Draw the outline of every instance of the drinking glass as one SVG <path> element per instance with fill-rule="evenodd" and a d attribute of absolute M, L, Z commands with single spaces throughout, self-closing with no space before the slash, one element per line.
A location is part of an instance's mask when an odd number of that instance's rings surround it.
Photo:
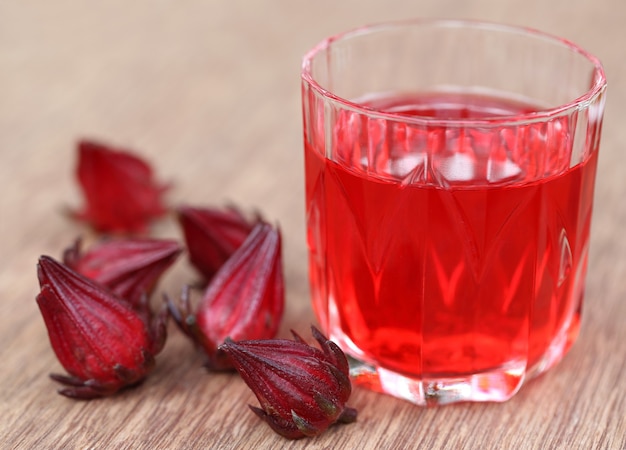
<path fill-rule="evenodd" d="M 314 310 L 322 328 L 348 355 L 354 382 L 425 406 L 464 401 L 507 401 L 525 382 L 559 362 L 578 335 L 587 266 L 594 185 L 606 88 L 605 74 L 598 59 L 571 42 L 531 29 L 468 21 L 414 20 L 365 27 L 326 39 L 303 57 L 302 91 L 306 181 L 306 215 L 311 293 Z"/>

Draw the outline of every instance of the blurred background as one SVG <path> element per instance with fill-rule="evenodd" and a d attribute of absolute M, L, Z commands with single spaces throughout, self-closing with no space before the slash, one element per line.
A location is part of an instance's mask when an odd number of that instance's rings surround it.
<path fill-rule="evenodd" d="M 298 230 L 287 235 L 303 237 L 303 186 L 299 71 L 302 54 L 324 37 L 369 23 L 415 17 L 469 18 L 531 26 L 574 41 L 608 62 L 609 91 L 605 127 L 616 127 L 607 135 L 625 141 L 625 128 L 611 122 L 612 110 L 625 102 L 623 47 L 626 37 L 621 0 L 597 0 L 590 9 L 588 0 L 435 0 L 407 1 L 321 0 L 315 1 L 271 0 L 261 1 L 225 0 L 45 1 L 24 0 L 0 2 L 0 180 L 12 180 L 0 197 L 0 236 L 9 235 L 14 220 L 36 232 L 42 221 L 64 220 L 49 211 L 80 202 L 73 180 L 74 144 L 78 137 L 90 137 L 129 147 L 152 160 L 159 177 L 176 183 L 169 198 L 174 202 L 208 203 L 229 200 L 262 208 L 263 198 L 273 197 L 267 216 Z M 604 167 L 601 162 L 600 173 L 619 180 L 617 167 Z M 293 257 L 305 257 L 303 238 L 294 243 Z M 23 242 L 11 240 L 0 243 L 5 250 L 18 248 Z M 54 189 L 28 188 L 54 179 Z M 613 142 L 603 142 L 604 152 L 618 150 Z M 28 205 L 47 205 L 35 209 Z"/>

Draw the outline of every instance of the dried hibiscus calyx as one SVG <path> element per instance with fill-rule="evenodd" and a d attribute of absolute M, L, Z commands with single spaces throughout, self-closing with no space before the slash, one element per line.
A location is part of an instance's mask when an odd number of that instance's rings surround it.
<path fill-rule="evenodd" d="M 256 224 L 263 222 L 261 217 L 258 213 L 248 220 L 240 210 L 233 206 L 221 209 L 214 208 L 182 206 L 177 209 L 178 219 L 183 231 L 189 254 L 189 259 L 191 263 L 203 276 L 208 282 L 218 270 L 241 245 L 248 236 Z"/>
<path fill-rule="evenodd" d="M 148 323 L 145 317 L 102 286 L 47 256 L 41 256 L 38 265 L 38 276 L 41 289 L 37 297 L 37 301 L 48 331 L 50 341 L 57 358 L 69 375 L 51 374 L 52 379 L 68 386 L 58 392 L 69 397 L 86 399 L 110 395 L 125 387 L 134 385 L 142 381 L 155 365 L 154 357 L 162 348 L 165 342 L 165 315 L 161 314 Z"/>
<path fill-rule="evenodd" d="M 279 230 L 266 223 L 259 223 L 254 228 L 245 241 L 219 270 L 205 290 L 203 297 L 195 311 L 192 311 L 188 288 L 183 289 L 180 309 L 169 298 L 168 307 L 171 315 L 182 331 L 202 348 L 207 357 L 206 367 L 213 370 L 228 370 L 233 368 L 230 360 L 217 348 L 228 337 L 235 339 L 269 339 L 275 337 L 279 327 L 284 307 L 284 288 L 281 249 L 281 236 Z"/>
<path fill-rule="evenodd" d="M 90 223 L 97 231 L 111 233 L 130 233 L 143 232 L 150 221 L 166 213 L 162 198 L 168 186 L 159 184 L 154 180 L 152 168 L 148 163 L 128 150 L 114 148 L 92 141 L 83 140 L 78 143 L 78 162 L 76 174 L 86 202 L 83 210 L 74 214 L 76 218 Z"/>
<path fill-rule="evenodd" d="M 307 345 L 300 336 L 293 332 L 295 340 L 272 339 L 235 342 L 229 339 L 220 347 L 230 358 L 243 379 L 255 394 L 262 408 L 249 407 L 276 432 L 287 438 L 293 439 L 319 435 L 334 423 L 350 423 L 356 420 L 357 413 L 355 409 L 345 405 L 351 394 L 351 388 L 346 357 L 336 344 L 326 338 L 313 326 L 312 333 L 321 349 Z"/>
<path fill-rule="evenodd" d="M 85 252 L 81 252 L 81 242 L 78 238 L 73 246 L 65 250 L 62 261 L 69 267 L 81 274 L 105 286 L 119 297 L 127 301 L 134 307 L 140 306 L 145 297 L 149 297 L 161 276 L 175 261 L 182 251 L 181 246 L 174 240 L 139 238 L 103 240 L 95 244 Z"/>

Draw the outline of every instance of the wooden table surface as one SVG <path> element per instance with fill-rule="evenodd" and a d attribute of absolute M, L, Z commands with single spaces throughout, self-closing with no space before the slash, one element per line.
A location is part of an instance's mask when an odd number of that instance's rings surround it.
<path fill-rule="evenodd" d="M 0 447 L 26 449 L 281 448 L 626 449 L 626 181 L 623 145 L 626 139 L 626 5 L 623 0 L 493 1 L 489 0 L 375 1 L 356 0 L 274 1 L 115 0 L 98 2 L 21 0 L 0 2 L 0 361 Z M 74 179 L 75 141 L 86 136 L 130 147 L 153 163 L 159 178 L 176 183 L 168 198 L 170 204 L 220 205 L 231 200 L 245 208 L 257 207 L 271 220 L 279 222 L 283 230 L 287 299 L 287 310 L 280 334 L 287 337 L 290 327 L 304 334 L 315 320 L 309 302 L 305 240 L 299 68 L 302 54 L 325 36 L 367 23 L 409 17 L 446 17 L 482 19 L 536 27 L 571 39 L 599 56 L 605 64 L 609 86 L 599 166 L 586 298 L 580 338 L 566 358 L 552 371 L 525 386 L 517 396 L 503 404 L 459 404 L 429 410 L 356 387 L 349 403 L 360 411 L 357 423 L 334 428 L 320 437 L 291 442 L 276 435 L 246 408 L 257 401 L 237 375 L 206 373 L 196 352 L 172 325 L 166 349 L 157 357 L 157 368 L 142 386 L 107 399 L 85 402 L 60 397 L 47 373 L 63 371 L 52 352 L 35 299 L 38 289 L 35 266 L 39 254 L 56 256 L 79 235 L 90 236 L 86 228 L 69 220 L 63 212 L 83 202 Z M 195 277 L 184 258 L 163 279 L 159 289 L 176 296 L 181 286 Z M 154 235 L 180 238 L 179 230 L 170 218 L 155 226 Z"/>

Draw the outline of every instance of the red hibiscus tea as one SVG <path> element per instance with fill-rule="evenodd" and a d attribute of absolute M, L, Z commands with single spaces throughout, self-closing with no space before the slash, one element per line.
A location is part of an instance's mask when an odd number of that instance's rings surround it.
<path fill-rule="evenodd" d="M 523 31 L 512 29 L 483 29 L 480 24 L 418 22 L 365 30 L 324 43 L 305 59 L 303 79 L 307 220 L 310 279 L 314 309 L 323 328 L 352 358 L 352 373 L 357 382 L 420 404 L 440 404 L 458 401 L 508 400 L 526 379 L 543 372 L 560 360 L 578 335 L 589 247 L 589 236 L 603 101 L 604 77 L 598 65 L 560 40 L 552 45 L 588 63 L 586 85 L 568 88 L 562 99 L 542 98 L 533 90 L 490 88 L 481 77 L 443 80 L 443 87 L 421 83 L 432 66 L 412 69 L 416 87 L 412 92 L 402 77 L 389 70 L 394 40 L 415 38 L 415 28 L 430 27 L 456 35 L 452 49 L 492 33 L 505 35 L 492 38 L 495 43 L 513 33 L 519 40 Z M 379 51 L 383 75 L 367 73 L 359 66 L 372 61 L 369 51 Z M 486 78 L 492 77 L 496 61 L 486 61 Z M 579 103 L 556 109 L 550 105 L 566 104 L 568 95 Z M 416 53 L 426 51 L 417 44 Z M 353 77 L 353 85 L 343 79 Z"/>

